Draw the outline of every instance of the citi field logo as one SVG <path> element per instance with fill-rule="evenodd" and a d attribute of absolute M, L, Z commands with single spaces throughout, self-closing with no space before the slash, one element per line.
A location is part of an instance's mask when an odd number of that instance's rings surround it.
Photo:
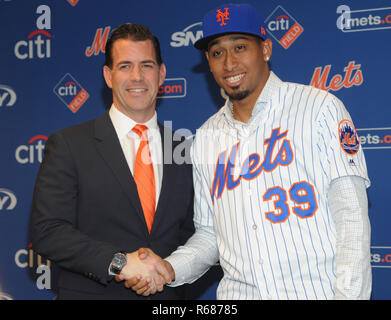
<path fill-rule="evenodd" d="M 16 148 L 15 153 L 15 157 L 18 163 L 23 164 L 33 164 L 37 162 L 41 163 L 43 158 L 45 144 L 47 140 L 47 136 L 42 135 L 38 135 L 33 137 L 29 140 L 27 145 L 21 145 Z"/>
<path fill-rule="evenodd" d="M 103 30 L 103 28 L 99 28 L 97 29 L 93 40 L 91 45 L 86 48 L 85 53 L 86 57 L 90 57 L 93 55 L 97 55 L 101 53 L 105 53 L 105 47 L 107 40 L 109 36 L 111 27 L 110 26 L 106 26 Z"/>
<path fill-rule="evenodd" d="M 45 5 L 41 5 L 37 7 L 36 13 L 41 14 L 37 19 L 36 23 L 37 29 L 33 31 L 27 36 L 27 40 L 21 40 L 16 43 L 14 47 L 14 53 L 17 58 L 22 60 L 29 59 L 40 58 L 38 59 L 51 58 L 51 40 L 52 36 L 47 30 L 51 30 L 51 11 L 49 6 Z"/>
<path fill-rule="evenodd" d="M 186 79 L 184 78 L 173 78 L 169 79 L 165 79 L 163 85 L 159 87 L 158 95 L 157 98 L 182 98 L 186 96 Z"/>
<path fill-rule="evenodd" d="M 11 190 L 3 188 L 0 188 L 0 212 L 3 211 L 11 211 L 16 207 L 17 203 L 17 199 L 15 195 Z"/>
<path fill-rule="evenodd" d="M 5 85 L 1 85 L 0 83 L 0 107 L 4 106 L 9 107 L 13 106 L 15 103 L 17 99 L 17 96 L 15 92 L 11 87 Z"/>
<path fill-rule="evenodd" d="M 171 36 L 171 40 L 170 45 L 172 47 L 187 47 L 191 45 L 192 45 L 203 36 L 203 32 L 201 28 L 202 26 L 202 22 L 197 22 L 186 27 L 181 31 L 174 32 Z"/>
<path fill-rule="evenodd" d="M 276 41 L 280 43 L 283 48 L 288 49 L 293 43 L 301 35 L 304 30 L 302 26 L 281 6 L 277 6 L 271 14 L 267 17 L 265 21 L 267 28 L 267 30 Z"/>
<path fill-rule="evenodd" d="M 363 149 L 391 149 L 391 127 L 385 127 L 381 128 L 363 128 L 357 129 L 360 139 L 361 144 Z"/>
<path fill-rule="evenodd" d="M 378 30 L 391 29 L 391 7 L 379 8 L 366 9 L 360 10 L 351 10 L 349 6 L 345 5 L 339 5 L 336 12 L 341 15 L 337 19 L 336 24 L 338 29 L 339 29 L 343 32 L 352 32 L 371 31 Z"/>
<path fill-rule="evenodd" d="M 81 85 L 77 82 L 73 76 L 67 73 L 61 79 L 54 88 L 53 91 L 64 104 L 74 113 L 75 113 L 79 110 L 89 97 L 89 95 L 87 91 L 81 87 Z"/>
<path fill-rule="evenodd" d="M 361 64 L 356 64 L 355 61 L 350 61 L 347 67 L 344 68 L 345 73 L 344 76 L 337 74 L 332 77 L 328 83 L 328 80 L 331 68 L 331 64 L 324 67 L 319 67 L 315 68 L 312 78 L 309 85 L 328 91 L 329 90 L 337 91 L 343 88 L 349 88 L 353 86 L 360 86 L 363 82 L 363 74 L 361 68 Z"/>

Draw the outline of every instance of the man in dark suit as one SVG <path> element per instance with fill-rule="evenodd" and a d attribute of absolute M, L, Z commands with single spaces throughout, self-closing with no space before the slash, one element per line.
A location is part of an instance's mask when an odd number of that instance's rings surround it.
<path fill-rule="evenodd" d="M 138 275 L 148 278 L 157 291 L 161 291 L 165 282 L 153 268 L 148 269 L 138 257 L 137 248 L 149 247 L 160 256 L 166 256 L 189 238 L 194 231 L 193 220 L 193 190 L 191 166 L 188 162 L 176 163 L 172 152 L 181 142 L 158 123 L 155 109 L 158 90 L 166 75 L 166 70 L 161 58 L 159 43 L 147 27 L 133 24 L 124 24 L 113 30 L 106 44 L 106 61 L 103 70 L 105 80 L 113 94 L 113 104 L 108 112 L 96 119 L 57 132 L 50 136 L 45 147 L 45 155 L 39 171 L 35 187 L 30 227 L 33 246 L 36 252 L 47 257 L 60 267 L 58 289 L 58 299 L 144 299 L 113 279 L 125 279 Z M 176 299 L 181 298 L 175 288 L 167 288 L 156 295 L 156 299 Z M 137 171 L 150 170 L 153 176 L 148 176 L 151 189 L 146 187 Z M 148 169 L 139 164 L 141 152 L 146 152 Z M 144 196 L 153 200 L 145 205 Z M 139 131 L 132 129 L 141 125 L 143 129 Z"/>

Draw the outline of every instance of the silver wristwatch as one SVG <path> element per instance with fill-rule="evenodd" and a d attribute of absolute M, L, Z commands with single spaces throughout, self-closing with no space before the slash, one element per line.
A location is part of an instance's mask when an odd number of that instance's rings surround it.
<path fill-rule="evenodd" d="M 110 272 L 116 275 L 119 275 L 126 264 L 127 262 L 127 258 L 125 253 L 121 252 L 117 253 L 115 253 L 111 263 L 110 266 Z"/>

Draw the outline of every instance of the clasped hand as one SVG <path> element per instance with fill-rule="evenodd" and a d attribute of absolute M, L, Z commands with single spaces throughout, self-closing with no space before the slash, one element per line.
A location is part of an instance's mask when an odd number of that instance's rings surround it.
<path fill-rule="evenodd" d="M 171 265 L 153 252 L 150 248 L 141 248 L 137 251 L 127 254 L 127 263 L 121 271 L 120 275 L 116 276 L 116 281 L 121 281 L 125 280 L 125 287 L 130 288 L 138 294 L 145 296 L 163 291 L 164 284 L 170 284 L 175 277 L 174 271 Z"/>

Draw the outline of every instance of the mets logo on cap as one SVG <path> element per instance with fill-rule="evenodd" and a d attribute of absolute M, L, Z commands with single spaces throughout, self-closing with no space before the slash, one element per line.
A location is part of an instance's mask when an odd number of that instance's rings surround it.
<path fill-rule="evenodd" d="M 207 50 L 208 44 L 211 40 L 224 34 L 235 33 L 241 33 L 253 35 L 260 37 L 266 36 L 266 29 L 263 20 L 254 7 L 248 4 L 224 4 L 206 13 L 203 19 L 202 25 L 203 31 L 203 37 L 195 42 L 194 45 L 198 50 Z"/>
<path fill-rule="evenodd" d="M 338 132 L 339 136 L 340 144 L 345 153 L 349 155 L 355 155 L 359 150 L 360 143 L 359 142 L 359 138 L 357 133 L 353 124 L 350 120 L 344 119 L 340 121 L 338 128 Z"/>
<path fill-rule="evenodd" d="M 220 11 L 223 9 L 218 9 L 216 14 L 217 22 L 221 22 L 220 24 L 221 26 L 226 25 L 226 24 L 225 20 L 229 20 L 229 8 L 224 8 L 225 11 L 224 12 Z"/>

